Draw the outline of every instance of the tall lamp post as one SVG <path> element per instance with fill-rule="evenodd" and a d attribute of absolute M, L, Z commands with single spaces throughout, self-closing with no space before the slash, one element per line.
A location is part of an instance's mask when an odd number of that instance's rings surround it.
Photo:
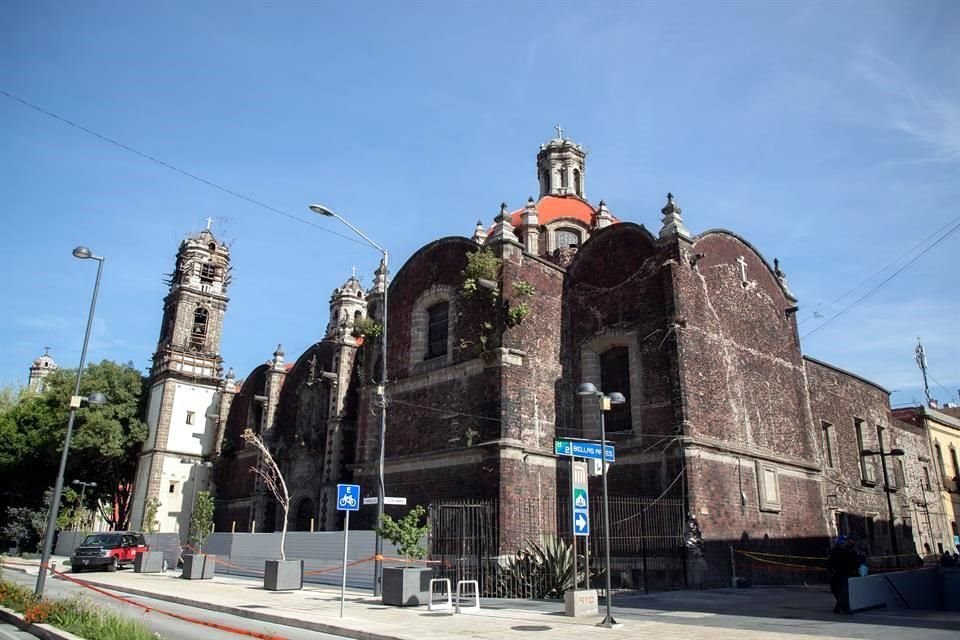
<path fill-rule="evenodd" d="M 371 246 L 382 254 L 382 262 L 384 274 L 381 373 L 377 393 L 380 405 L 378 451 L 378 480 L 377 521 L 378 525 L 384 512 L 385 486 L 384 476 L 386 421 L 387 402 L 385 388 L 387 377 L 388 339 L 388 295 L 389 287 L 387 279 L 389 255 L 388 251 L 376 243 L 351 223 L 327 207 L 317 204 L 311 204 L 310 210 L 323 216 L 335 218 L 347 226 Z M 380 596 L 382 587 L 382 538 L 378 531 L 375 540 L 375 564 L 374 597 Z"/>
<path fill-rule="evenodd" d="M 888 523 L 893 553 L 895 557 L 895 565 L 900 568 L 899 545 L 897 539 L 894 518 L 894 513 L 891 495 L 892 491 L 889 483 L 889 479 L 886 462 L 886 457 L 896 457 L 905 455 L 904 449 L 896 448 L 886 452 L 884 449 L 883 436 L 883 427 L 877 427 L 878 441 L 878 450 L 864 449 L 860 452 L 864 456 L 880 456 L 883 478 L 883 486 L 887 501 L 889 517 Z"/>
<path fill-rule="evenodd" d="M 95 284 L 91 301 L 74 391 L 70 399 L 70 408 L 64 444 L 50 507 L 35 592 L 38 597 L 43 595 L 47 570 L 51 553 L 59 508 L 63 487 L 65 470 L 76 412 L 84 399 L 90 406 L 104 405 L 108 400 L 101 392 L 94 393 L 87 397 L 80 396 L 80 385 L 86 357 L 103 266 L 105 258 L 94 255 L 88 247 L 78 246 L 72 252 L 74 257 L 81 259 L 92 259 L 98 262 Z"/>
<path fill-rule="evenodd" d="M 85 490 L 88 486 L 95 488 L 97 485 L 97 483 L 92 481 L 88 482 L 75 479 L 72 482 L 73 485 L 79 485 L 81 489 L 79 500 L 79 505 L 82 510 L 84 506 L 83 502 L 84 498 Z"/>
<path fill-rule="evenodd" d="M 617 623 L 612 614 L 612 597 L 610 548 L 611 544 L 607 476 L 605 424 L 604 412 L 609 410 L 612 404 L 623 404 L 626 400 L 621 392 L 612 392 L 605 394 L 592 383 L 580 383 L 577 388 L 577 396 L 593 396 L 598 398 L 599 404 L 602 450 L 601 470 L 602 482 L 605 549 L 606 615 L 603 621 L 596 625 L 611 628 Z"/>

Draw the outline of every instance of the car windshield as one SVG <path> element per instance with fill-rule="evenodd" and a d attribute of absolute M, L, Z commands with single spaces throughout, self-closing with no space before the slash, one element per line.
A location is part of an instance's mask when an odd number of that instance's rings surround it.
<path fill-rule="evenodd" d="M 111 546 L 120 544 L 120 536 L 116 534 L 93 534 L 88 536 L 82 541 L 82 546 Z"/>

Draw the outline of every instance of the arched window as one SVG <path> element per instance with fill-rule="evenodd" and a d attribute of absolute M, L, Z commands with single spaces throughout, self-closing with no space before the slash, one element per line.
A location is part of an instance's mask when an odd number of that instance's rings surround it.
<path fill-rule="evenodd" d="M 950 446 L 950 455 L 953 469 L 954 483 L 960 483 L 960 464 L 958 464 L 958 459 L 956 449 L 952 446 Z M 960 488 L 959 486 L 954 488 Z"/>
<path fill-rule="evenodd" d="M 575 195 L 582 197 L 583 195 L 582 182 L 582 178 L 580 170 L 575 168 L 573 172 L 574 185 Z"/>
<path fill-rule="evenodd" d="M 427 345 L 427 350 L 425 359 L 429 359 L 447 354 L 449 307 L 449 302 L 444 301 L 433 305 L 427 309 L 428 322 Z"/>
<path fill-rule="evenodd" d="M 314 507 L 313 503 L 310 499 L 305 498 L 298 504 L 294 521 L 293 531 L 310 531 L 313 518 L 314 518 Z"/>
<path fill-rule="evenodd" d="M 629 348 L 622 346 L 617 346 L 610 349 L 600 355 L 601 387 L 604 393 L 619 392 L 625 397 L 626 402 L 619 404 L 612 404 L 610 410 L 605 412 L 605 427 L 608 432 L 627 431 L 632 430 L 632 417 L 630 397 L 630 373 Z"/>
<path fill-rule="evenodd" d="M 565 189 L 569 186 L 568 183 L 568 177 L 565 168 L 561 167 L 559 171 L 560 171 L 560 184 L 561 188 Z"/>
<path fill-rule="evenodd" d="M 562 249 L 571 248 L 577 248 L 580 243 L 580 235 L 576 231 L 569 229 L 561 229 L 556 232 L 556 248 Z"/>
<path fill-rule="evenodd" d="M 204 307 L 197 307 L 194 314 L 194 321 L 190 336 L 190 341 L 189 345 L 191 350 L 196 351 L 203 351 L 207 332 L 208 312 Z"/>

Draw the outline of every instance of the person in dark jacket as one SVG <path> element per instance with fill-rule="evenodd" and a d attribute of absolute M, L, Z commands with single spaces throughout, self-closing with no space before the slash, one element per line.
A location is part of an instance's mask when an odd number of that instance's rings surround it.
<path fill-rule="evenodd" d="M 834 613 L 850 613 L 848 581 L 850 577 L 856 577 L 860 562 L 860 557 L 856 551 L 854 539 L 841 535 L 829 553 L 827 565 L 830 575 L 830 583 L 831 591 L 837 601 L 834 609 Z"/>

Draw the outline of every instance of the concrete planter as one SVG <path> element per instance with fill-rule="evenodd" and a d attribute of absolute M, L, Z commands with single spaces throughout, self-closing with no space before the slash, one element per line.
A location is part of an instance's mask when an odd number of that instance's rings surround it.
<path fill-rule="evenodd" d="M 432 572 L 431 568 L 417 567 L 383 567 L 382 600 L 384 604 L 396 606 L 416 606 L 429 603 L 429 588 Z"/>
<path fill-rule="evenodd" d="M 581 589 L 576 591 L 568 590 L 564 592 L 565 608 L 565 615 L 572 617 L 594 617 L 599 615 L 597 591 L 595 589 L 587 590 Z"/>
<path fill-rule="evenodd" d="M 146 552 L 138 553 L 135 558 L 134 565 L 134 569 L 135 573 L 162 573 L 164 566 L 164 556 L 163 552 L 155 551 L 148 551 Z"/>
<path fill-rule="evenodd" d="M 303 589 L 303 570 L 304 564 L 303 560 L 267 560 L 265 564 L 264 581 L 264 588 L 272 591 L 295 590 Z"/>
<path fill-rule="evenodd" d="M 214 575 L 216 560 L 216 555 L 199 554 L 183 555 L 183 572 L 181 577 L 185 579 L 195 580 L 202 579 L 212 579 Z"/>

